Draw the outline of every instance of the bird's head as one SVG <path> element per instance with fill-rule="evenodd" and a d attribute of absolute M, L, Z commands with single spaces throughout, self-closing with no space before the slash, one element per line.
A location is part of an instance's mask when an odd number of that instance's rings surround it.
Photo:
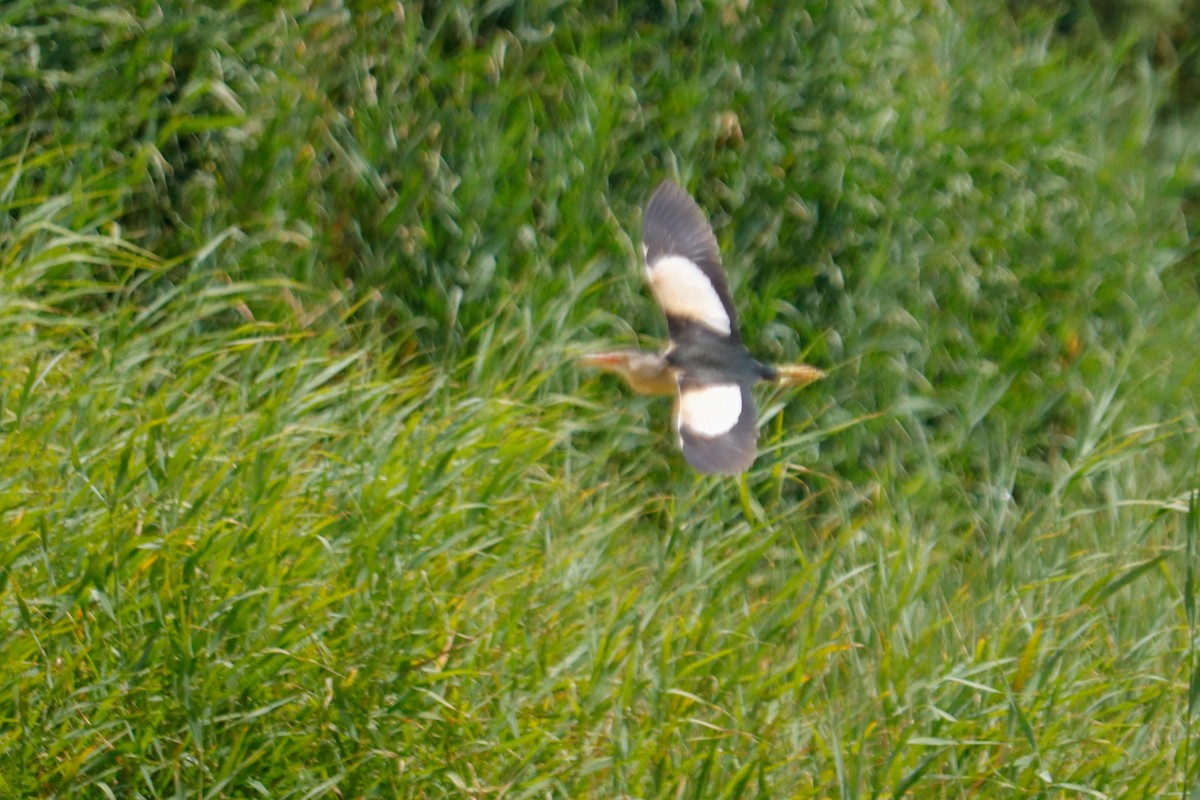
<path fill-rule="evenodd" d="M 675 377 L 663 354 L 636 350 L 615 350 L 586 355 L 579 360 L 585 365 L 613 372 L 622 377 L 629 386 L 639 393 L 655 395 L 673 395 L 678 391 Z"/>

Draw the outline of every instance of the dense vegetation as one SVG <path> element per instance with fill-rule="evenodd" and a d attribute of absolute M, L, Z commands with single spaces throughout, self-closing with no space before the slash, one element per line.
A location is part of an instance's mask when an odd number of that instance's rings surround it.
<path fill-rule="evenodd" d="M 0 796 L 235 797 L 1181 797 L 1200 781 L 1197 594 L 1200 354 L 1200 159 L 1194 3 L 713 3 L 397 2 L 82 3 L 12 0 L 0 7 Z M 761 457 L 743 481 L 698 476 L 686 467 L 669 435 L 668 405 L 577 367 L 572 357 L 603 344 L 654 343 L 665 332 L 637 265 L 640 206 L 665 176 L 680 180 L 711 213 L 752 350 L 766 360 L 807 360 L 829 369 L 828 379 L 800 393 L 763 392 Z"/>

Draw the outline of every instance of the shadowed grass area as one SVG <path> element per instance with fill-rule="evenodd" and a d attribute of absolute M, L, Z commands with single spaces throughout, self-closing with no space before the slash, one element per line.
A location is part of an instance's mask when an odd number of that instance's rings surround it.
<path fill-rule="evenodd" d="M 0 764 L 3 796 L 534 797 L 1182 797 L 1195 782 L 1198 386 L 1195 109 L 1171 104 L 1177 74 L 1146 49 L 1143 32 L 1110 41 L 1057 36 L 1055 9 L 877 4 L 429 4 L 94 5 L 17 0 L 0 10 Z M 767 360 L 817 362 L 830 377 L 803 391 L 761 393 L 761 456 L 743 481 L 701 477 L 687 469 L 669 433 L 668 406 L 575 365 L 577 354 L 665 333 L 637 265 L 640 207 L 662 176 L 679 178 L 711 214 L 751 349 Z"/>

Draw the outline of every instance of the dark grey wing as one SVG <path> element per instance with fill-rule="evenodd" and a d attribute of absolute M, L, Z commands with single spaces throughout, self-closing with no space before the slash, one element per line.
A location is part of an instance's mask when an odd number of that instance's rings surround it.
<path fill-rule="evenodd" d="M 651 197 L 644 215 L 643 245 L 647 272 L 652 292 L 667 318 L 670 335 L 674 341 L 688 326 L 700 325 L 717 334 L 740 341 L 736 311 L 733 305 L 714 233 L 703 212 L 685 190 L 668 180 L 660 184 Z"/>
<path fill-rule="evenodd" d="M 720 258 L 716 238 L 702 210 L 685 191 L 671 181 L 664 181 L 651 196 L 644 217 L 643 243 L 648 277 L 653 295 L 667 318 L 672 345 L 665 356 L 676 375 L 679 395 L 675 423 L 684 457 L 697 470 L 704 473 L 740 474 L 748 469 L 755 459 L 757 447 L 756 411 L 750 387 L 762 377 L 761 368 L 741 344 L 737 318 Z"/>
<path fill-rule="evenodd" d="M 756 411 L 749 384 L 700 382 L 683 375 L 679 378 L 679 394 L 676 423 L 682 451 L 688 462 L 700 473 L 738 474 L 746 471 L 755 460 L 757 447 Z"/>

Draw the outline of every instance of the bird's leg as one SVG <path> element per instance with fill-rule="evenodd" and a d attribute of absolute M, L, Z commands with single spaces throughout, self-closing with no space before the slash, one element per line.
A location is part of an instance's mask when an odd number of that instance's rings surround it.
<path fill-rule="evenodd" d="M 805 364 L 774 366 L 776 374 L 775 381 L 779 386 L 804 386 L 825 377 L 825 372 L 818 368 Z"/>

